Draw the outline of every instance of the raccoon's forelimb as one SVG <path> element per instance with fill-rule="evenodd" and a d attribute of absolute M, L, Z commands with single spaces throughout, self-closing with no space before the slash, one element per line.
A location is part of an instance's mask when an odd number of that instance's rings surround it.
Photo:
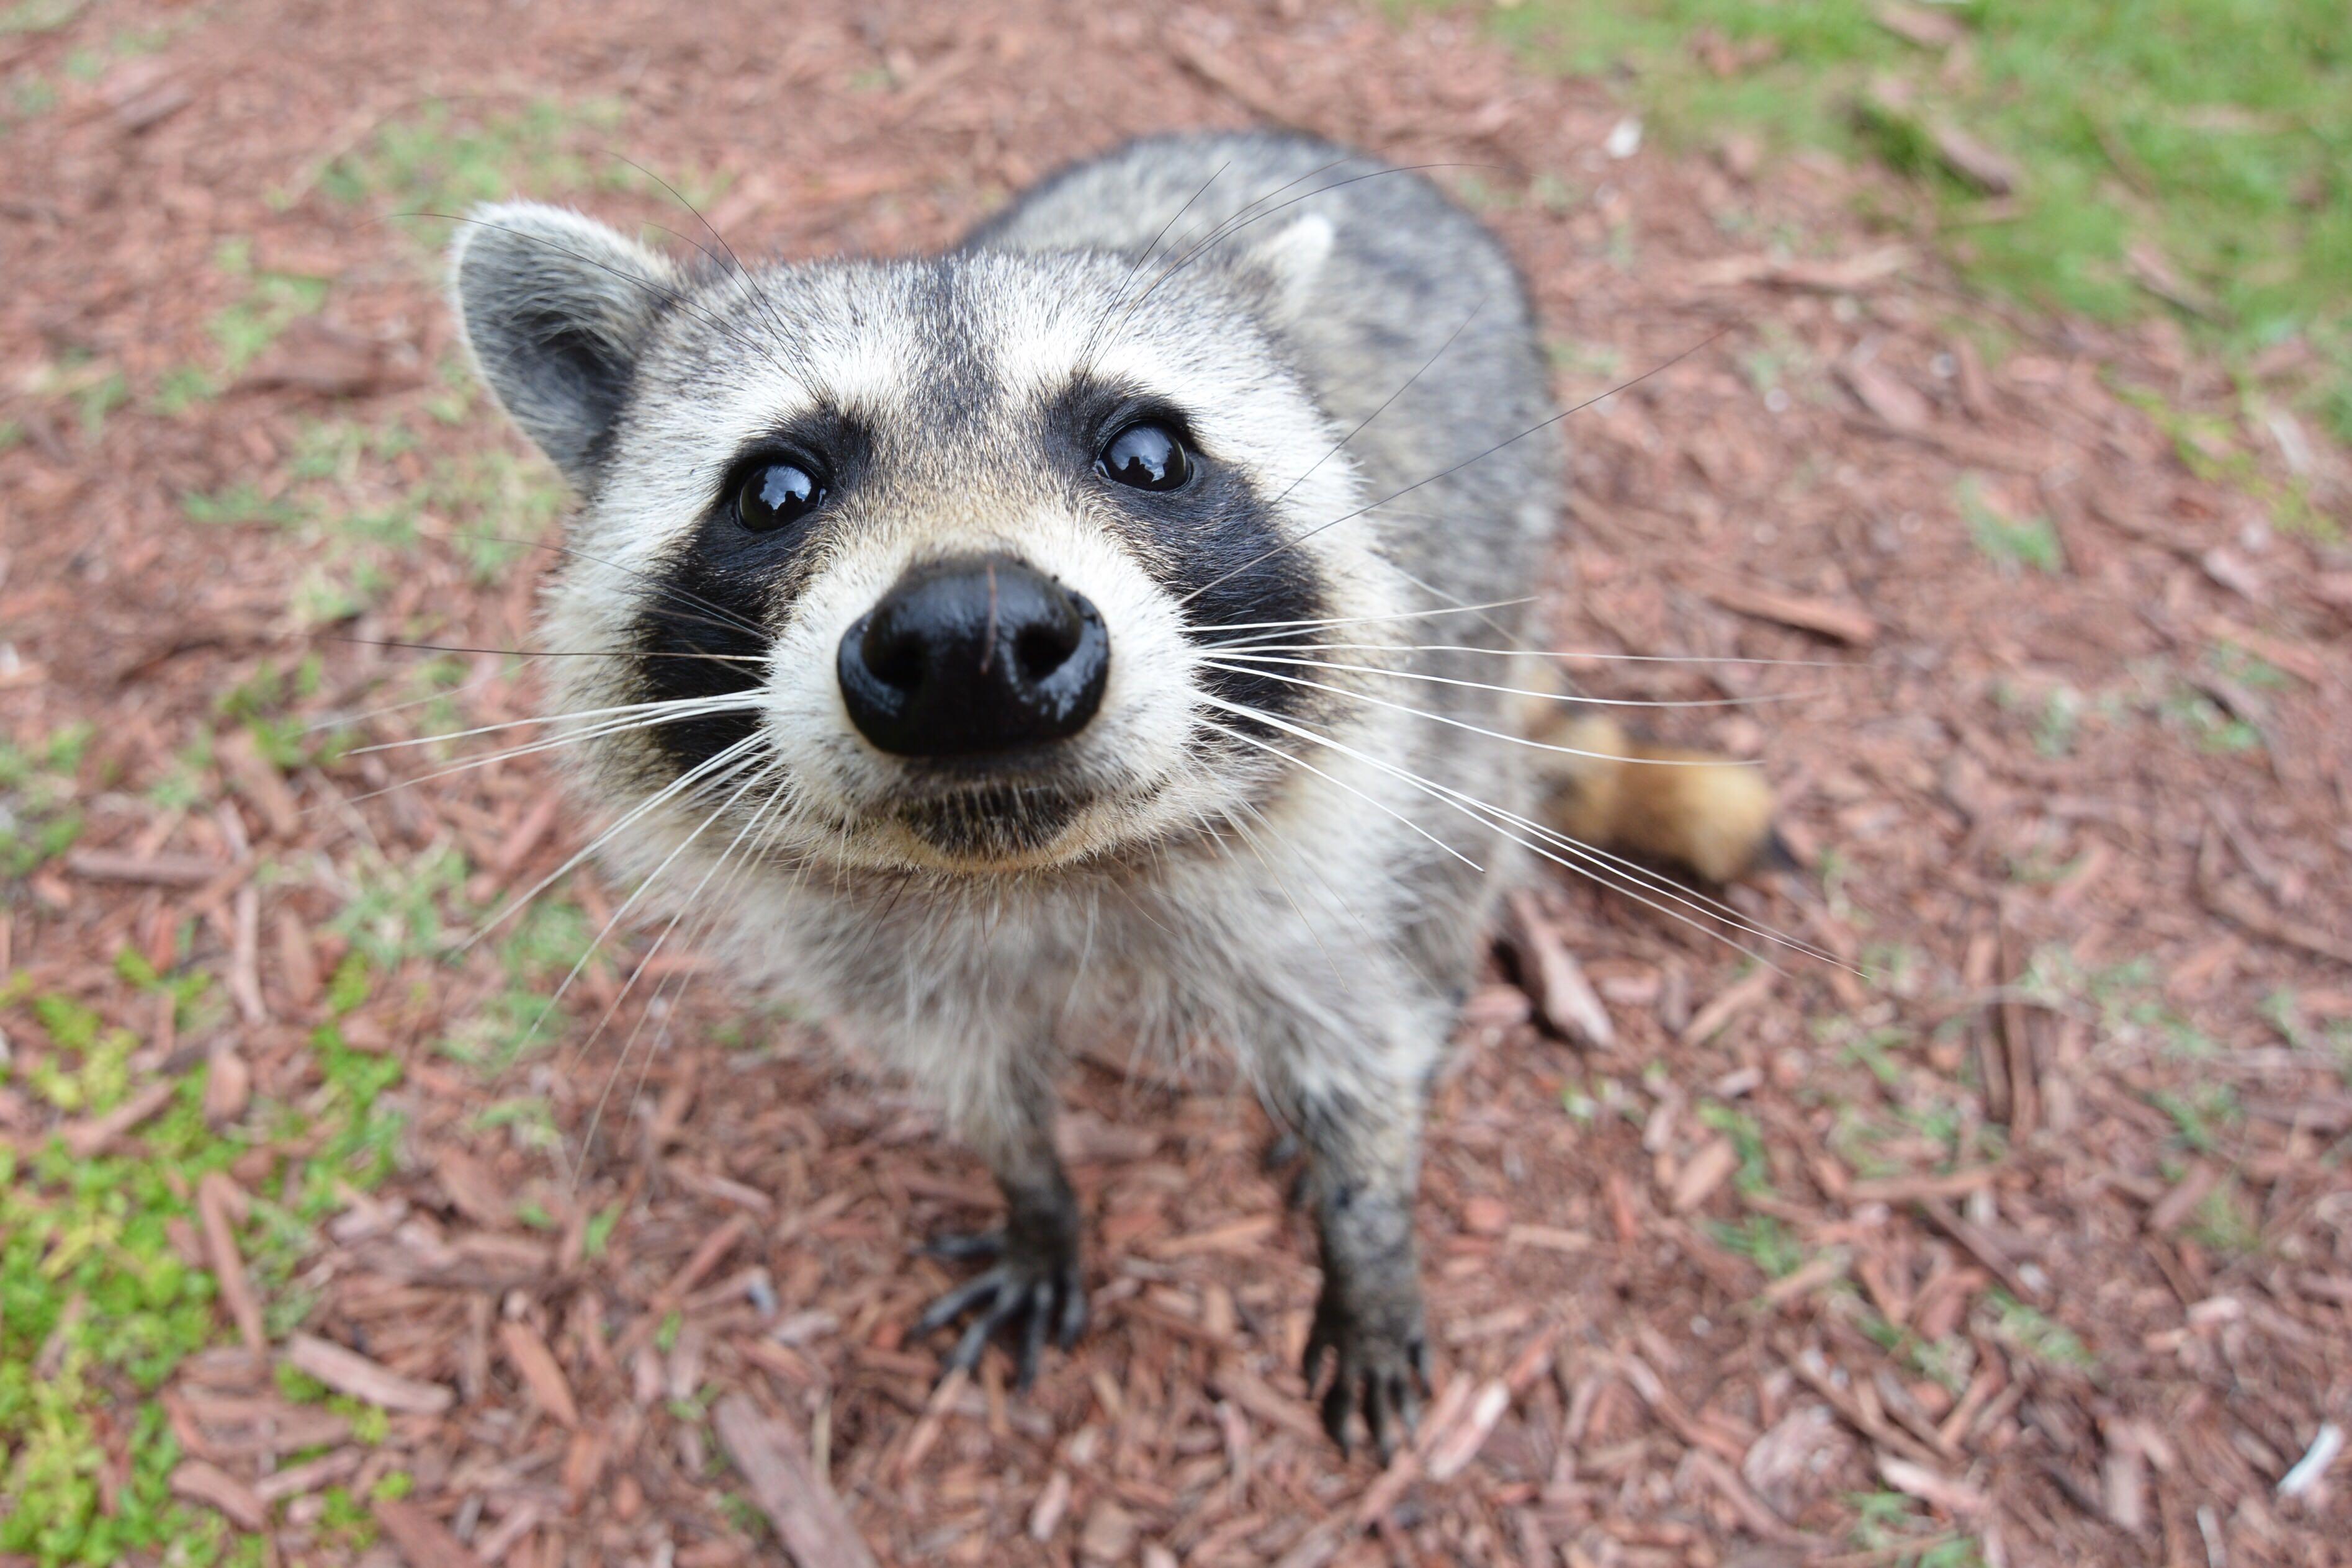
<path fill-rule="evenodd" d="M 1303 1192 L 1317 1226 L 1324 1277 L 1302 1370 L 1312 1392 L 1328 1362 L 1331 1375 L 1321 1396 L 1322 1425 L 1345 1451 L 1350 1447 L 1350 1421 L 1360 1414 L 1383 1463 L 1414 1427 L 1430 1375 L 1414 1229 L 1425 1072 L 1391 1071 L 1405 1062 L 1358 1057 L 1335 1074 L 1331 1061 L 1292 1056 L 1276 1096 L 1307 1153 Z"/>
<path fill-rule="evenodd" d="M 932 1301 L 916 1325 L 916 1333 L 926 1334 L 970 1314 L 970 1321 L 942 1370 L 974 1369 L 991 1339 L 1002 1333 L 1018 1334 L 1016 1386 L 1025 1387 L 1034 1377 L 1048 1337 L 1066 1350 L 1084 1331 L 1088 1315 L 1081 1264 L 1079 1207 L 1051 1138 L 1056 1096 L 1050 1073 L 1041 1062 L 1003 1062 L 1002 1073 L 986 1073 L 987 1059 L 975 1056 L 982 1072 L 966 1074 L 965 1092 L 951 1098 L 951 1113 L 958 1134 L 985 1159 L 1007 1203 L 1003 1227 L 977 1234 L 936 1236 L 929 1249 L 944 1258 L 989 1260 L 992 1267 Z M 1003 1080 L 973 1089 L 971 1079 L 982 1076 Z"/>

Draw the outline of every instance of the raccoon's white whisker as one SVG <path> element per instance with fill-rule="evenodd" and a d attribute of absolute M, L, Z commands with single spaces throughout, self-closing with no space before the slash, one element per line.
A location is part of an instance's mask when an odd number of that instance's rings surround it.
<path fill-rule="evenodd" d="M 1322 873 L 1311 858 L 1302 862 L 1334 904 L 1354 923 L 1364 937 L 1375 946 L 1391 952 L 1395 950 L 1393 942 L 1377 934 L 1352 901 L 1340 893 Z M 1281 833 L 1255 803 L 1244 800 L 1234 802 L 1234 810 L 1252 816 L 1265 828 L 1269 835 L 1278 840 Z M 1229 811 L 1226 818 L 1255 846 L 1257 841 L 1239 818 Z M 1297 764 L 1300 760 L 1293 756 L 1289 760 Z M 1274 871 L 1270 863 L 1266 866 L 1270 873 Z M 1266 860 L 1261 850 L 1260 860 Z"/>
<path fill-rule="evenodd" d="M 1333 976 L 1344 986 L 1346 972 L 1323 939 L 1316 923 L 1309 917 L 1286 880 L 1283 878 L 1262 847 L 1237 817 L 1227 814 L 1223 820 L 1238 833 L 1282 896 L 1297 916 L 1301 925 L 1325 957 Z M 1203 813 L 1202 820 L 1203 827 L 1222 842 L 1222 838 Z"/>
<path fill-rule="evenodd" d="M 1482 645 L 1307 642 L 1292 643 L 1255 643 L 1245 645 L 1254 653 L 1322 653 L 1339 652 L 1471 653 L 1507 658 L 1538 658 L 1557 661 L 1591 660 L 1596 662 L 1777 667 L 1853 669 L 1853 664 L 1832 660 L 1790 660 L 1732 656 L 1636 654 L 1571 649 L 1495 648 Z M 1238 656 L 1234 650 L 1222 650 L 1229 656 Z"/>
<path fill-rule="evenodd" d="M 594 555 L 568 545 L 513 536 L 502 536 L 469 530 L 446 537 L 543 550 L 598 565 L 639 580 L 672 600 L 722 618 L 717 621 L 685 618 L 722 630 L 739 630 L 765 639 L 769 631 L 721 605 L 638 568 Z"/>
<path fill-rule="evenodd" d="M 379 743 L 352 750 L 349 755 L 361 755 L 469 737 L 479 735 L 530 726 L 560 725 L 577 720 L 604 718 L 617 715 L 659 713 L 668 716 L 690 716 L 706 710 L 690 706 L 719 700 L 710 698 L 671 699 L 567 712 L 555 715 L 538 715 L 458 731 Z M 728 709 L 740 705 L 730 700 L 725 706 Z"/>
<path fill-rule="evenodd" d="M 1727 325 L 1645 371 L 1528 427 L 1462 462 L 1394 491 L 1381 499 L 1351 510 L 1276 545 L 1204 583 L 1177 601 L 1179 608 L 1220 584 L 1276 555 L 1293 549 L 1339 524 L 1377 509 L 1387 503 L 1459 472 L 1533 434 L 1558 423 L 1580 411 L 1660 373 L 1713 344 L 1735 329 Z"/>
<path fill-rule="evenodd" d="M 1265 741 L 1232 727 L 1203 720 L 1209 728 L 1312 772 L 1351 795 L 1388 815 L 1424 839 L 1453 858 L 1483 873 L 1484 867 L 1391 807 L 1307 762 Z M 1207 694 L 1202 694 L 1202 700 L 1241 716 L 1271 723 L 1352 756 L 1359 754 L 1244 705 L 1232 703 Z"/>
<path fill-rule="evenodd" d="M 1396 711 L 1494 739 L 1549 752 L 1629 765 L 1689 767 L 1756 766 L 1752 763 L 1736 759 L 1631 758 L 1558 745 L 1486 727 L 1348 688 L 1246 665 L 1227 664 L 1211 660 L 1202 662 L 1209 667 L 1321 691 Z"/>
<path fill-rule="evenodd" d="M 466 952 L 533 900 L 541 893 L 577 867 L 633 822 L 680 793 L 690 789 L 766 741 L 764 736 L 756 732 L 722 749 L 637 804 L 545 877 L 488 920 L 453 951 L 452 956 Z"/>
<path fill-rule="evenodd" d="M 1698 895 L 1704 904 L 1695 904 L 1685 891 L 1628 861 L 1556 831 L 1541 824 L 1465 795 L 1460 797 L 1483 810 L 1508 819 L 1529 831 L 1553 840 L 1582 858 L 1595 858 L 1606 861 L 1622 875 L 1638 879 L 1652 886 L 1654 890 L 1675 902 L 1695 907 L 1703 907 L 1709 913 L 1755 935 L 1842 967 L 1849 967 L 1843 961 L 1797 938 L 1752 922 L 1729 905 L 1713 898 Z M 1414 776 L 1413 782 L 1441 790 L 1447 788 Z M 1603 758 L 1608 760 L 1629 762 L 1636 760 L 1664 760 L 1615 758 Z M 1726 764 L 1708 759 L 1710 765 L 1721 766 Z M 1341 688 L 1321 687 L 1337 693 Z M 1402 709 L 1408 713 L 1419 710 Z M 1695 759 L 1693 765 L 1701 765 Z"/>
<path fill-rule="evenodd" d="M 1120 329 L 1162 284 L 1185 269 L 1210 250 L 1232 239 L 1238 233 L 1305 201 L 1366 181 L 1395 174 L 1426 172 L 1443 168 L 1493 167 L 1487 164 L 1462 161 L 1449 161 L 1412 165 L 1387 166 L 1321 185 L 1244 218 L 1236 214 L 1160 273 L 1119 319 Z M 1324 171 L 1318 171 L 1289 183 L 1294 185 Z M 1327 170 L 1347 161 L 1343 158 L 1325 166 Z"/>
<path fill-rule="evenodd" d="M 1816 692 L 1777 693 L 1731 698 L 1662 700 L 1609 698 L 1572 693 L 1550 692 L 1451 678 L 1416 672 L 1262 653 L 1227 651 L 1221 657 L 1264 664 L 1359 673 L 1505 694 L 1564 704 L 1636 708 L 1709 708 L 1741 707 L 1756 704 L 1800 700 L 1820 695 Z"/>
<path fill-rule="evenodd" d="M 1517 826 L 1582 859 L 1604 863 L 1618 875 L 1633 880 L 1645 888 L 1686 907 L 1696 909 L 1748 932 L 1816 960 L 1857 975 L 1862 972 L 1832 952 L 1749 917 L 1724 901 L 1679 883 L 1629 859 L 1575 838 L 1538 821 L 1493 807 L 1486 808 Z"/>
<path fill-rule="evenodd" d="M 1242 631 L 1264 631 L 1273 634 L 1296 628 L 1332 628 L 1424 619 L 1443 615 L 1515 607 L 1535 602 L 1535 595 L 1475 605 L 1451 606 L 1445 609 L 1370 616 L 1316 618 L 1297 620 L 1221 623 L 1199 629 L 1205 633 Z M 1234 643 L 1208 642 L 1201 645 L 1213 648 L 1245 645 L 1265 640 L 1260 637 L 1236 639 Z"/>
<path fill-rule="evenodd" d="M 763 665 L 769 662 L 765 655 L 725 654 L 696 651 L 669 651 L 621 648 L 604 650 L 562 650 L 523 649 L 338 636 L 328 639 L 367 646 L 418 651 L 509 657 L 518 659 L 573 657 L 643 659 L 658 658 L 686 659 Z"/>
<path fill-rule="evenodd" d="M 534 1020 L 523 1041 L 524 1050 L 535 1040 L 541 1026 L 630 910 L 653 888 L 670 865 L 740 800 L 744 795 L 775 770 L 773 759 L 754 759 L 746 764 L 752 775 L 710 811 L 616 907 L 547 1000 L 548 1004 Z M 714 780 L 724 785 L 741 774 L 738 768 Z"/>
<path fill-rule="evenodd" d="M 355 713 L 331 712 L 305 725 L 301 733 L 308 735 L 329 729 L 354 727 L 394 714 L 439 702 L 449 701 L 469 693 L 477 692 L 505 678 L 504 672 L 493 672 L 448 689 Z"/>
<path fill-rule="evenodd" d="M 1099 350 L 1099 335 L 1111 312 L 1124 297 L 1140 270 L 1151 258 L 1170 231 L 1223 175 L 1232 162 L 1229 158 L 1220 165 L 1171 215 L 1133 261 L 1090 328 L 1082 359 L 1090 365 Z"/>
<path fill-rule="evenodd" d="M 1212 238 L 1240 217 L 1284 193 L 1346 162 L 1346 156 L 1329 161 L 1317 168 L 1253 198 L 1231 214 L 1211 226 L 1210 235 Z M 1141 266 L 1139 262 L 1130 268 L 1089 331 L 1085 361 L 1091 368 L 1100 351 L 1104 328 L 1112 311 L 1123 303 Z M 1158 275 L 1148 287 L 1118 317 L 1118 327 L 1122 329 L 1132 314 L 1158 286 L 1183 262 L 1181 256 L 1176 262 Z M 1179 211 L 1178 217 L 1193 204 L 1231 162 L 1229 158 Z M 1155 238 L 1150 248 L 1155 249 L 1175 220 L 1171 219 Z M 1191 232 L 1188 228 L 1185 238 L 1189 242 Z"/>
<path fill-rule="evenodd" d="M 605 154 L 635 169 L 658 184 L 691 215 L 725 254 L 725 269 L 748 283 L 765 319 L 782 337 L 791 336 L 766 288 L 759 282 L 757 274 L 747 268 L 728 240 L 692 202 L 663 177 L 635 161 L 607 148 Z M 716 267 L 720 263 L 706 246 L 663 225 L 655 225 L 693 247 Z"/>
<path fill-rule="evenodd" d="M 1483 309 L 1487 299 L 1482 293 L 1458 325 L 1423 361 L 1374 409 L 1280 491 L 1268 505 L 1268 510 L 1279 506 L 1301 484 L 1350 442 L 1416 383 L 1426 371 L 1450 350 Z"/>
<path fill-rule="evenodd" d="M 609 720 L 584 730 L 475 758 L 350 798 L 353 802 L 363 801 L 397 789 L 410 788 L 469 770 L 634 730 L 653 729 L 683 717 L 706 716 L 710 714 L 749 709 L 759 706 L 755 702 L 724 703 L 709 708 L 682 709 L 644 718 Z M 716 699 L 685 699 L 698 703 Z"/>
<path fill-rule="evenodd" d="M 705 910 L 701 894 L 744 842 L 780 807 L 786 797 L 782 791 L 758 808 L 678 906 L 580 1048 L 583 1053 L 614 1014 L 689 911 L 701 910 L 706 914 L 705 929 L 720 918 L 727 904 L 724 897 L 714 897 Z M 608 1073 L 582 1138 L 583 1157 L 593 1142 L 608 1103 L 637 1037 L 669 981 L 666 977 L 656 987 Z M 729 893 L 757 856 L 747 853 L 729 873 L 720 893 Z M 641 1067 L 637 1093 L 642 1092 L 643 1075 L 651 1063 L 651 1051 Z M 763 777 L 779 776 L 774 770 Z"/>
<path fill-rule="evenodd" d="M 1213 704 L 1249 715 L 1362 761 L 1456 810 L 1471 810 L 1481 821 L 1490 818 L 1533 833 L 1563 848 L 1583 863 L 1572 863 L 1506 831 L 1505 836 L 1538 854 L 1717 937 L 1721 935 L 1642 895 L 1643 891 L 1654 893 L 1675 904 L 1717 919 L 1741 932 L 1852 972 L 1852 966 L 1822 949 L 1753 920 L 1727 904 L 1682 887 L 1631 862 L 1490 803 L 1263 711 L 1212 697 Z M 1486 824 L 1502 830 L 1494 820 Z"/>
<path fill-rule="evenodd" d="M 1615 869 L 1592 860 L 1580 864 L 1521 837 L 1506 825 L 1514 816 L 1467 795 L 1260 710 L 1209 695 L 1203 700 L 1328 747 L 1388 774 L 1498 833 L 1517 845 L 1691 927 L 1780 972 L 1779 966 L 1701 921 L 1648 897 L 1625 880 L 1612 880 Z M 1805 945 L 1736 918 L 1727 923 L 1744 933 L 1819 956 Z"/>

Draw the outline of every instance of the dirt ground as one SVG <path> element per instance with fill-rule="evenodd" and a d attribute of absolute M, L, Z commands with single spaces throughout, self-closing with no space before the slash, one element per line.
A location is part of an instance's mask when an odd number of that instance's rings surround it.
<path fill-rule="evenodd" d="M 2347 459 L 2152 329 L 2120 334 L 2035 320 L 1963 295 L 1903 233 L 1912 199 L 1893 179 L 1731 145 L 1636 149 L 1605 86 L 1524 75 L 1463 22 L 1294 0 L 1134 14 L 1099 5 L 234 1 L 93 5 L 56 30 L 0 37 L 0 71 L 55 84 L 0 149 L 0 724 L 18 747 L 89 719 L 75 842 L 5 887 L 0 1133 L 139 1154 L 153 1083 L 195 1074 L 231 1158 L 176 1198 L 170 1244 L 220 1280 L 211 1337 L 154 1393 L 178 1446 L 173 1490 L 267 1541 L 249 1561 L 695 1564 L 856 1562 L 826 1531 L 835 1504 L 882 1562 L 1367 1564 L 2344 1563 L 2352 1483 L 2289 1471 L 2352 1414 L 2352 578 Z M 1272 120 L 1426 163 L 1502 232 L 1535 285 L 1570 402 L 1699 349 L 1569 420 L 1576 486 L 1553 595 L 1561 649 L 1696 656 L 1689 664 L 1570 663 L 1589 689 L 1621 697 L 1775 697 L 1671 728 L 1763 759 L 1802 867 L 1731 893 L 1742 910 L 1852 962 L 1758 967 L 1707 931 L 1564 877 L 1543 885 L 1474 999 L 1433 1113 L 1421 1217 L 1442 1388 L 1419 1444 L 1387 1471 L 1322 1439 L 1297 1375 L 1317 1278 L 1255 1106 L 1213 1070 L 1184 1082 L 1100 1052 L 1071 1082 L 1065 1138 L 1088 1221 L 1096 1330 L 1017 1397 L 1001 1359 L 933 1390 L 940 1345 L 905 1337 L 920 1303 L 953 1278 L 919 1243 L 993 1208 L 985 1175 L 900 1093 L 676 952 L 624 993 L 645 935 L 623 938 L 527 1049 L 460 1049 L 556 977 L 488 943 L 452 963 L 425 940 L 558 871 L 591 825 L 551 806 L 541 755 L 445 774 L 439 752 L 284 753 L 252 739 L 410 700 L 436 658 L 464 689 L 358 722 L 375 742 L 527 714 L 528 662 L 378 645 L 520 648 L 542 551 L 488 559 L 477 539 L 551 521 L 547 482 L 482 402 L 457 395 L 423 226 L 385 216 L 480 174 L 690 232 L 658 188 L 602 175 L 613 149 L 685 184 L 737 248 L 801 256 L 937 246 L 1056 162 L 1146 130 Z M 257 1197 L 306 1159 L 352 1053 L 387 1064 L 388 1168 L 338 1187 L 308 1228 L 264 1236 Z M 138 1033 L 128 1107 L 100 1126 L 30 1087 L 68 1049 L 25 998 L 64 995 Z M 1521 955 L 1555 936 L 1580 960 L 1614 1024 L 1606 1046 L 1559 1033 L 1518 983 Z M 182 1011 L 124 977 L 212 975 L 219 1005 Z M 600 925 L 614 893 L 569 873 L 551 894 Z M 135 1463 L 122 1413 L 100 1422 L 105 1477 Z"/>

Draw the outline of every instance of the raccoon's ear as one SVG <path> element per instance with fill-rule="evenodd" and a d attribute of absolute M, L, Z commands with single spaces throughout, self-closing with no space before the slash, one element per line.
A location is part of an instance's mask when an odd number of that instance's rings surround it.
<path fill-rule="evenodd" d="M 1337 234 L 1329 218 L 1320 214 L 1307 214 L 1286 225 L 1254 248 L 1252 258 L 1272 277 L 1277 298 L 1286 311 L 1296 314 L 1309 307 L 1313 287 L 1335 244 Z"/>
<path fill-rule="evenodd" d="M 667 260 L 610 228 L 572 212 L 533 203 L 478 205 L 460 228 L 449 259 L 452 297 L 477 371 L 517 424 L 577 488 L 586 488 L 628 392 L 639 355 L 653 324 L 677 296 L 679 275 Z"/>

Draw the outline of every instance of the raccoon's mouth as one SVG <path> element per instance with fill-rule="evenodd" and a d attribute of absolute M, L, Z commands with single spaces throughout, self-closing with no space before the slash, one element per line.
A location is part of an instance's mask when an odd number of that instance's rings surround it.
<path fill-rule="evenodd" d="M 1033 857 L 1063 837 L 1091 800 L 1087 795 L 1053 785 L 1001 781 L 975 784 L 898 803 L 894 810 L 896 821 L 927 846 L 957 861 L 986 862 Z"/>

